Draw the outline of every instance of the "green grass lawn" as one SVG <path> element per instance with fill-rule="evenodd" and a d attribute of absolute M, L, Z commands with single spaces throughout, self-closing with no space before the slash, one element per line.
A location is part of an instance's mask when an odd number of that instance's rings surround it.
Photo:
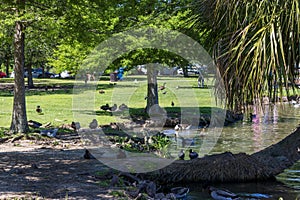
<path fill-rule="evenodd" d="M 117 104 L 118 106 L 123 103 L 129 106 L 131 114 L 135 114 L 142 113 L 146 105 L 147 85 L 146 76 L 126 76 L 123 81 L 120 81 L 115 84 L 111 84 L 108 77 L 101 77 L 100 81 L 84 85 L 83 81 L 79 81 L 63 79 L 34 79 L 35 89 L 26 91 L 26 104 L 28 120 L 34 120 L 43 123 L 51 122 L 52 125 L 57 126 L 74 121 L 79 121 L 86 125 L 93 119 L 96 118 L 100 124 L 105 124 L 122 120 L 128 120 L 129 113 L 125 113 L 121 118 L 104 111 L 99 107 L 107 103 L 110 105 Z M 170 115 L 182 112 L 185 117 L 190 113 L 210 113 L 211 108 L 215 106 L 211 80 L 207 82 L 208 88 L 197 88 L 197 77 L 193 77 L 185 78 L 181 76 L 168 77 L 158 76 L 158 86 L 162 85 L 166 82 L 166 89 L 162 91 L 158 90 L 160 106 L 164 108 Z M 0 89 L 0 129 L 9 128 L 11 121 L 13 98 L 13 93 L 9 90 Z M 8 78 L 6 79 L 0 79 L 0 86 L 13 83 L 13 79 Z M 42 116 L 35 111 L 37 105 L 40 105 L 43 110 Z M 73 89 L 73 85 L 79 85 L 78 90 Z M 105 94 L 100 94 L 98 90 L 103 90 Z M 172 100 L 176 106 L 171 106 Z M 48 91 L 44 90 L 47 85 Z"/>
<path fill-rule="evenodd" d="M 75 120 L 79 119 L 85 121 L 84 123 L 88 123 L 91 119 L 96 118 L 101 125 L 120 120 L 119 118 L 110 115 L 110 113 L 102 111 L 99 106 L 106 104 L 112 105 L 115 103 L 119 106 L 122 102 L 130 107 L 130 112 L 141 112 L 146 106 L 147 85 L 146 76 L 126 76 L 124 80 L 118 82 L 114 85 L 110 83 L 107 77 L 105 77 L 96 83 L 91 83 L 86 86 L 81 82 L 78 83 L 80 89 L 74 93 L 73 86 L 76 80 L 50 79 L 33 79 L 37 89 L 26 91 L 26 104 L 28 120 L 34 120 L 43 123 L 51 122 L 55 127 L 65 123 L 70 123 Z M 166 77 L 158 76 L 158 83 L 159 86 L 166 82 L 166 89 L 163 91 L 159 91 L 159 98 L 160 106 L 166 109 L 168 112 L 173 113 L 186 109 L 196 111 L 200 108 L 201 113 L 210 111 L 210 107 L 214 105 L 213 98 L 211 95 L 212 90 L 207 88 L 203 89 L 197 87 L 197 77 L 185 78 L 177 76 L 175 77 Z M 10 126 L 13 100 L 13 94 L 8 90 L 0 90 L 0 97 L 1 106 L 0 113 L 0 127 L 7 128 Z M 0 84 L 8 84 L 13 82 L 13 79 L 0 79 Z M 42 116 L 35 111 L 37 105 L 40 105 L 43 110 Z M 99 94 L 99 90 L 105 91 L 105 94 Z M 48 91 L 44 90 L 45 86 L 49 87 Z M 172 100 L 176 106 L 171 106 Z M 52 91 L 53 85 L 55 89 Z"/>

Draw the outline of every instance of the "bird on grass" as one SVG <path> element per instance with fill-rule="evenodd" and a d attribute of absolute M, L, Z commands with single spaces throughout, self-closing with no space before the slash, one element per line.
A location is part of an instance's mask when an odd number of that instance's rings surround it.
<path fill-rule="evenodd" d="M 110 109 L 110 111 L 116 111 L 118 108 L 117 104 L 114 104 Z"/>
<path fill-rule="evenodd" d="M 173 108 L 175 104 L 172 100 L 171 105 Z"/>
<path fill-rule="evenodd" d="M 184 150 L 181 150 L 178 154 L 178 156 L 180 160 L 184 160 L 185 155 Z"/>
<path fill-rule="evenodd" d="M 89 124 L 89 128 L 92 129 L 96 129 L 98 127 L 98 123 L 96 119 L 93 119 L 91 123 Z"/>
<path fill-rule="evenodd" d="M 103 105 L 99 108 L 105 111 L 111 110 L 110 109 L 110 108 L 109 104 L 104 104 L 106 105 Z"/>
<path fill-rule="evenodd" d="M 104 94 L 106 92 L 103 90 L 99 90 L 99 94 Z"/>
<path fill-rule="evenodd" d="M 193 151 L 191 148 L 189 151 L 189 156 L 191 160 L 194 159 L 198 158 L 198 153 L 197 152 L 193 152 Z"/>
<path fill-rule="evenodd" d="M 39 105 L 36 107 L 36 111 L 38 114 L 42 114 L 42 110 L 40 106 Z"/>
<path fill-rule="evenodd" d="M 166 85 L 165 81 L 162 86 L 159 87 L 160 90 L 164 90 L 166 88 L 165 84 Z"/>

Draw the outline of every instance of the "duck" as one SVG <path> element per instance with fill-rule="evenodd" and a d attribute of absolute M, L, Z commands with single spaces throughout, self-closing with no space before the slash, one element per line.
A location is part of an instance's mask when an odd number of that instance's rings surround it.
<path fill-rule="evenodd" d="M 38 114 L 42 114 L 42 110 L 40 106 L 39 105 L 36 107 L 36 111 Z"/>
<path fill-rule="evenodd" d="M 109 109 L 112 111 L 116 111 L 118 108 L 117 104 L 115 104 Z"/>
<path fill-rule="evenodd" d="M 58 128 L 55 129 L 41 130 L 40 133 L 42 136 L 47 136 L 53 138 L 57 136 Z"/>
<path fill-rule="evenodd" d="M 209 189 L 209 192 L 211 196 L 214 200 L 237 200 L 241 198 L 236 194 L 226 190 L 222 189 L 219 189 L 211 186 L 207 189 Z"/>
<path fill-rule="evenodd" d="M 33 128 L 39 128 L 43 125 L 42 124 L 38 122 L 33 120 L 29 120 L 28 123 L 29 126 Z"/>
<path fill-rule="evenodd" d="M 185 155 L 184 150 L 181 150 L 178 154 L 179 160 L 184 160 Z"/>
<path fill-rule="evenodd" d="M 129 109 L 127 105 L 123 103 L 119 106 L 118 110 L 119 108 L 120 111 L 124 111 Z"/>
<path fill-rule="evenodd" d="M 80 128 L 80 124 L 81 123 L 72 121 L 71 123 L 71 127 L 76 133 Z"/>
<path fill-rule="evenodd" d="M 269 199 L 273 196 L 272 195 L 257 193 L 234 193 L 225 189 L 216 188 L 211 186 L 209 186 L 208 189 L 211 196 L 214 200 L 233 200 L 250 199 L 256 200 L 261 199 Z"/>
<path fill-rule="evenodd" d="M 189 188 L 183 187 L 174 187 L 176 188 L 171 188 L 171 191 L 174 195 L 176 199 L 187 199 L 187 195 L 189 192 Z"/>
<path fill-rule="evenodd" d="M 171 105 L 173 108 L 175 104 L 172 100 Z"/>
<path fill-rule="evenodd" d="M 162 85 L 158 88 L 161 90 L 163 90 L 167 87 L 165 85 L 167 84 L 164 82 L 163 85 Z"/>
<path fill-rule="evenodd" d="M 110 110 L 110 108 L 109 104 L 104 104 L 106 105 L 103 105 L 99 108 L 105 111 Z"/>
<path fill-rule="evenodd" d="M 98 123 L 96 119 L 93 119 L 91 123 L 89 124 L 89 128 L 92 129 L 96 129 L 98 127 Z"/>
<path fill-rule="evenodd" d="M 191 160 L 194 159 L 198 158 L 198 153 L 197 152 L 193 152 L 193 151 L 191 148 L 189 151 L 189 156 Z"/>

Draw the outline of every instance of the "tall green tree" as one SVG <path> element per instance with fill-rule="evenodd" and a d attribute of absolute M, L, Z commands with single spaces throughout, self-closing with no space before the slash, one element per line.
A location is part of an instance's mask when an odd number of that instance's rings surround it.
<path fill-rule="evenodd" d="M 298 0 L 277 1 L 275 0 L 256 0 L 252 1 L 242 0 L 224 1 L 226 0 L 197 0 L 192 4 L 194 14 L 192 27 L 207 33 L 207 41 L 205 45 L 211 49 L 224 82 L 226 91 L 226 102 L 229 107 L 233 109 L 240 110 L 240 106 L 246 103 L 251 103 L 260 99 L 264 95 L 268 95 L 274 102 L 277 98 L 277 89 L 281 95 L 290 83 L 294 86 L 295 67 L 299 66 L 300 60 L 300 9 Z"/>
<path fill-rule="evenodd" d="M 12 120 L 10 128 L 10 131 L 14 133 L 26 133 L 29 129 L 27 121 L 26 107 L 25 96 L 24 70 L 24 54 L 25 36 L 24 31 L 26 26 L 22 18 L 23 13 L 25 9 L 25 0 L 16 0 L 16 17 L 20 19 L 15 21 L 14 47 L 14 69 L 15 73 L 14 86 L 14 98 L 13 107 Z"/>

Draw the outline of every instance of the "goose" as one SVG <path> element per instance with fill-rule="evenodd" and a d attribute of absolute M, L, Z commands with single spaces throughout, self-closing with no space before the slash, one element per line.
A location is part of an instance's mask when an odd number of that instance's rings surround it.
<path fill-rule="evenodd" d="M 189 151 L 189 156 L 191 160 L 194 159 L 198 158 L 198 153 L 197 152 L 193 152 L 193 151 L 191 148 Z"/>
<path fill-rule="evenodd" d="M 106 92 L 103 90 L 99 90 L 99 94 L 104 94 Z"/>

